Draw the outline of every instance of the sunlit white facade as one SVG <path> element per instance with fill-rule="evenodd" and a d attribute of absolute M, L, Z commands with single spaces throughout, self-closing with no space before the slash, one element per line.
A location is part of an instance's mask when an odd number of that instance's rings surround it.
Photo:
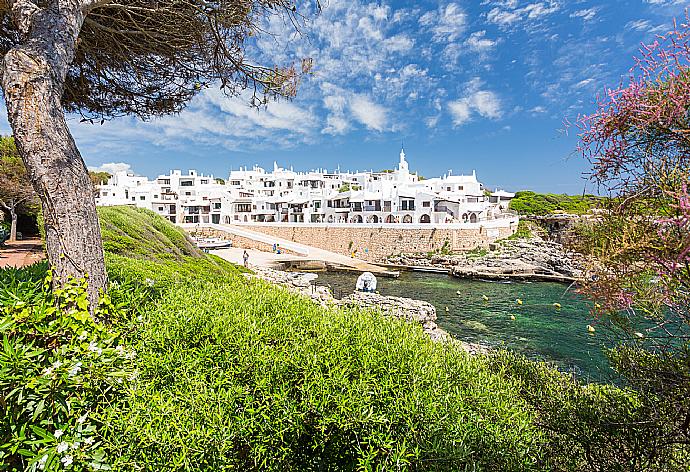
<path fill-rule="evenodd" d="M 437 178 L 423 179 L 410 172 L 404 151 L 401 150 L 397 169 L 392 171 L 376 172 L 330 172 L 324 171 L 298 172 L 281 168 L 275 164 L 271 173 L 259 167 L 232 171 L 225 182 L 190 170 L 185 174 L 178 170 L 174 170 L 153 180 L 123 172 L 112 176 L 106 185 L 99 186 L 97 205 L 134 205 L 152 210 L 177 223 L 219 223 L 228 224 L 261 223 L 412 224 L 475 223 L 505 217 L 509 201 L 514 195 L 504 191 L 486 192 L 473 171 L 471 175 L 446 175 Z"/>

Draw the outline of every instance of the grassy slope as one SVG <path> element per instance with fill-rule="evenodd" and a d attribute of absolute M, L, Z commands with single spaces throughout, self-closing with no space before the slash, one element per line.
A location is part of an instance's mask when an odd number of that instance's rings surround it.
<path fill-rule="evenodd" d="M 530 191 L 520 191 L 515 194 L 515 198 L 511 200 L 509 208 L 521 214 L 530 215 L 545 215 L 550 214 L 556 211 L 561 211 L 572 214 L 584 214 L 597 207 L 602 198 L 591 195 L 577 195 L 571 196 L 563 194 L 541 194 Z"/>
<path fill-rule="evenodd" d="M 184 256 L 201 257 L 203 253 L 198 249 L 184 232 L 151 211 L 139 208 L 125 207 L 99 207 L 98 211 L 100 219 L 104 248 L 107 253 L 120 255 L 132 258 L 182 260 Z"/>
<path fill-rule="evenodd" d="M 539 460 L 542 438 L 525 403 L 518 398 L 511 382 L 492 372 L 480 359 L 472 358 L 460 350 L 431 343 L 419 327 L 361 311 L 328 310 L 259 280 L 248 280 L 233 266 L 190 249 L 181 232 L 152 213 L 122 207 L 100 210 L 106 247 L 120 253 L 107 255 L 111 277 L 122 280 L 145 280 L 159 288 L 157 298 L 143 310 L 142 320 L 132 331 L 130 341 L 136 344 L 139 377 L 131 384 L 130 395 L 106 418 L 108 447 L 119 460 L 116 468 L 130 469 L 135 463 L 151 470 L 163 469 L 366 470 L 397 465 L 432 470 L 459 470 L 472 466 L 485 470 L 531 470 Z M 133 246 L 143 239 L 147 247 L 158 246 L 152 259 L 143 258 L 143 250 Z"/>

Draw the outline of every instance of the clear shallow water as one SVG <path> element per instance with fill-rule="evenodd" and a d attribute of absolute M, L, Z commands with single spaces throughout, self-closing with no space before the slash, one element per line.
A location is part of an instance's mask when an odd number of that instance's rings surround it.
<path fill-rule="evenodd" d="M 458 339 L 496 346 L 503 346 L 532 358 L 553 362 L 561 370 L 574 371 L 588 380 L 607 382 L 612 379 L 612 372 L 602 351 L 605 340 L 602 333 L 588 334 L 587 325 L 591 323 L 590 306 L 584 298 L 568 290 L 566 285 L 546 282 L 525 283 L 521 282 L 506 283 L 459 279 L 442 274 L 409 272 L 396 279 L 378 278 L 378 290 L 382 295 L 406 297 L 428 301 L 436 307 L 439 326 Z M 320 274 L 314 283 L 331 287 L 336 297 L 345 296 L 354 290 L 356 278 L 355 274 L 330 272 Z M 553 303 L 561 303 L 561 309 L 554 308 Z M 521 299 L 524 304 L 518 305 L 515 299 Z"/>

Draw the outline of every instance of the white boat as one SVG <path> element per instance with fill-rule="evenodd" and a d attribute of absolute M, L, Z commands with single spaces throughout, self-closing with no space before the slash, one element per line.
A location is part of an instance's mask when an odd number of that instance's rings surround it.
<path fill-rule="evenodd" d="M 218 249 L 232 247 L 232 241 L 225 240 L 218 238 L 195 238 L 195 242 L 200 249 L 210 250 L 211 249 Z"/>

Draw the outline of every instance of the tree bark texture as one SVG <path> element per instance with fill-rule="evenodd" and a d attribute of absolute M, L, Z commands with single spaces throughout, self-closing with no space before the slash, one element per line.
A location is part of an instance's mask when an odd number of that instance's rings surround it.
<path fill-rule="evenodd" d="M 82 2 L 75 0 L 55 0 L 46 7 L 37 7 L 29 0 L 10 2 L 15 21 L 24 35 L 22 43 L 8 52 L 4 58 L 2 73 L 2 85 L 10 123 L 12 127 L 18 150 L 27 169 L 29 178 L 41 201 L 45 223 L 46 245 L 49 261 L 54 271 L 54 284 L 62 284 L 71 276 L 79 278 L 88 275 L 90 300 L 92 312 L 97 302 L 100 290 L 106 288 L 107 281 L 101 235 L 91 183 L 87 170 L 67 125 L 61 101 L 66 73 L 73 58 L 77 39 L 84 17 Z"/>
<path fill-rule="evenodd" d="M 11 200 L 9 207 L 10 209 L 11 223 L 9 241 L 14 243 L 17 239 L 17 215 L 16 211 L 15 202 Z"/>

